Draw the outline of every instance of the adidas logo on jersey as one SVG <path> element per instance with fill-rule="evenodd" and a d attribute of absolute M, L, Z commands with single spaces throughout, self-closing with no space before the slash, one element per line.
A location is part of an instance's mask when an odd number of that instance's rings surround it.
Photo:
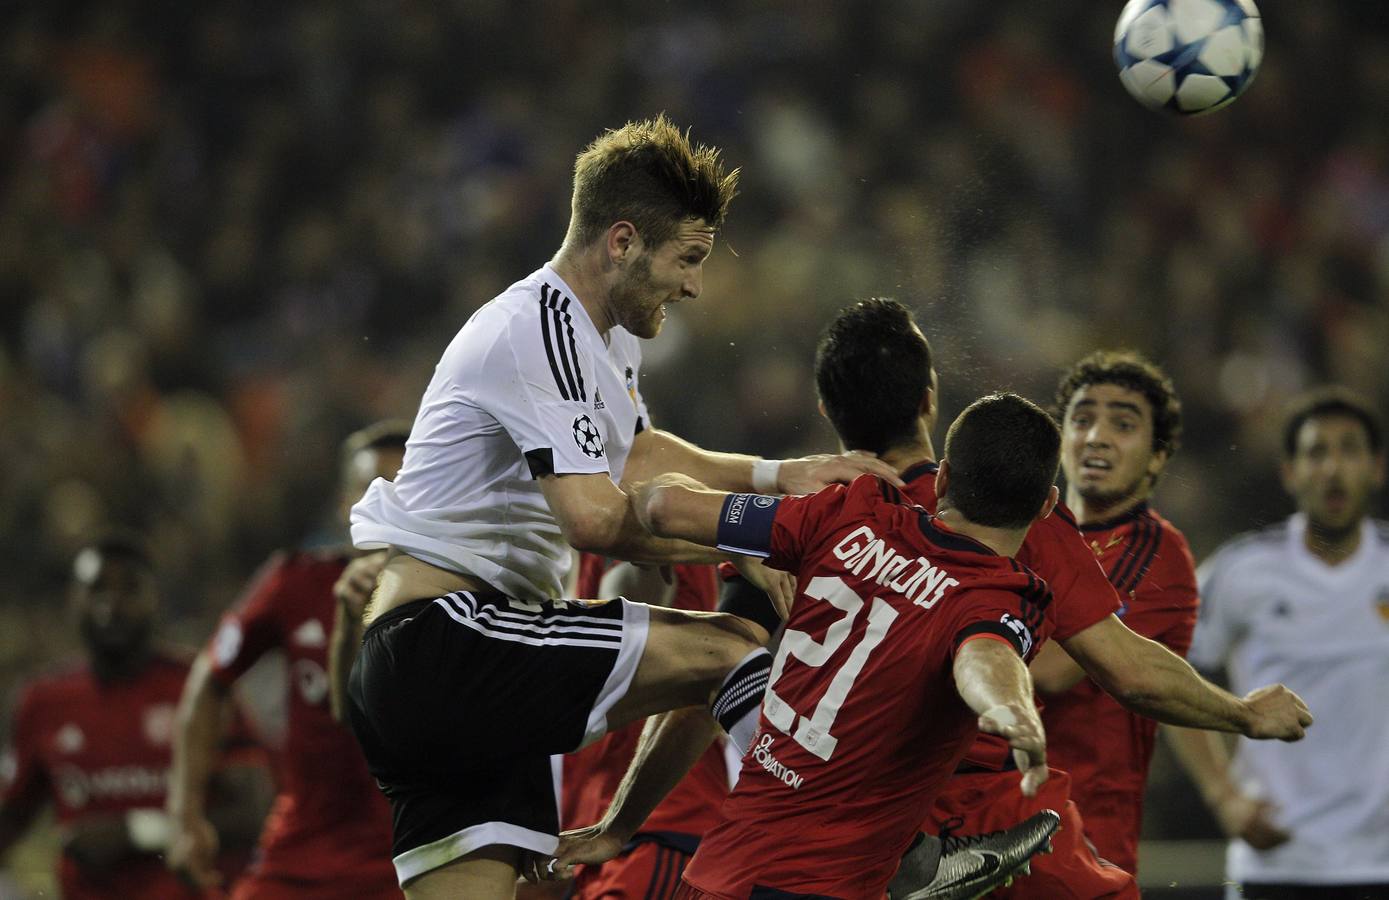
<path fill-rule="evenodd" d="M 595 399 L 593 409 L 596 411 L 605 409 L 605 404 L 601 397 L 601 393 L 597 390 L 595 390 Z"/>

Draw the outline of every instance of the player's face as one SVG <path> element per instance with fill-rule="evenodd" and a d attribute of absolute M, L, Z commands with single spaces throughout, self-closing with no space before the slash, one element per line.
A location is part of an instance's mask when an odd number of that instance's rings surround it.
<path fill-rule="evenodd" d="M 1331 532 L 1348 531 L 1356 527 L 1368 511 L 1371 496 L 1384 482 L 1384 458 L 1372 451 L 1366 429 L 1358 419 L 1346 415 L 1333 414 L 1309 418 L 1303 423 L 1296 436 L 1294 455 L 1283 466 L 1284 484 L 1299 506 L 1312 522 Z"/>
<path fill-rule="evenodd" d="M 157 604 L 157 594 L 152 573 L 142 565 L 120 557 L 103 558 L 97 550 L 89 549 L 77 558 L 73 592 L 73 602 L 83 640 L 91 651 L 118 658 L 134 653 L 146 646 L 152 633 Z"/>
<path fill-rule="evenodd" d="M 688 219 L 681 223 L 673 237 L 654 247 L 644 247 L 629 261 L 612 290 L 612 305 L 618 324 L 639 338 L 652 338 L 658 334 L 665 319 L 667 304 L 698 297 L 702 290 L 702 266 L 713 248 L 714 231 L 699 219 Z"/>
<path fill-rule="evenodd" d="M 1150 402 L 1139 392 L 1115 384 L 1094 384 L 1082 388 L 1074 394 L 1065 413 L 1063 426 L 1062 467 L 1069 485 L 1084 499 L 1099 506 L 1114 506 L 1144 497 L 1166 461 L 1166 454 L 1153 450 L 1153 416 Z"/>
<path fill-rule="evenodd" d="M 374 449 L 370 448 L 359 451 L 349 462 L 341 483 L 342 498 L 340 508 L 341 519 L 345 522 L 349 517 L 351 507 L 362 498 L 370 484 L 378 477 L 393 481 L 398 473 L 404 458 L 404 448 L 385 447 Z"/>

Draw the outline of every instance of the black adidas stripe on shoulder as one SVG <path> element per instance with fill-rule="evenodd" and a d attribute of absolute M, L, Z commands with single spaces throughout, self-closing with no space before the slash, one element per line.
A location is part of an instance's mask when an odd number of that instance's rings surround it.
<path fill-rule="evenodd" d="M 1131 531 L 1124 551 L 1107 574 L 1110 582 L 1118 590 L 1128 590 L 1122 586 L 1127 583 L 1143 558 L 1156 546 L 1156 542 L 1160 529 L 1156 521 L 1150 518 L 1140 518 L 1135 524 Z"/>
<path fill-rule="evenodd" d="M 541 288 L 541 312 L 540 316 L 543 340 L 549 364 L 561 396 L 567 400 L 586 400 L 585 384 L 580 370 L 572 320 L 569 311 L 570 299 L 544 283 Z"/>
<path fill-rule="evenodd" d="M 1112 583 L 1122 595 L 1134 590 L 1146 574 L 1157 554 L 1161 543 L 1163 530 L 1160 522 L 1152 516 L 1147 516 L 1144 523 L 1144 537 L 1141 546 L 1137 548 L 1128 570 L 1117 580 Z"/>

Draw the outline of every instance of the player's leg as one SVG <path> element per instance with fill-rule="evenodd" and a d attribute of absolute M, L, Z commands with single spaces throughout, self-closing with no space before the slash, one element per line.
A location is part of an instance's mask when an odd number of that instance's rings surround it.
<path fill-rule="evenodd" d="M 762 644 L 762 631 L 735 615 L 646 607 L 649 618 L 644 648 L 629 687 L 607 712 L 606 725 L 610 729 L 668 710 L 701 705 L 710 706 L 727 730 L 734 731 L 734 724 L 755 714 L 771 664 L 771 657 Z"/>
<path fill-rule="evenodd" d="M 357 875 L 326 871 L 321 873 L 322 877 L 308 880 L 279 875 L 256 872 L 237 879 L 229 893 L 229 900 L 340 900 L 347 895 L 356 900 L 400 900 L 403 896 L 395 878 L 363 878 Z"/>
<path fill-rule="evenodd" d="M 517 847 L 492 845 L 480 848 L 453 862 L 426 872 L 406 884 L 404 892 L 407 900 L 453 900 L 464 897 L 482 900 L 511 900 L 515 895 L 521 852 Z"/>

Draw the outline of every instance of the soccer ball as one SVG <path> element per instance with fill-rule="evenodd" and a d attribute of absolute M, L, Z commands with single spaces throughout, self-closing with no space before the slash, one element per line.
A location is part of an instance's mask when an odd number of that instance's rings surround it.
<path fill-rule="evenodd" d="M 1123 85 L 1132 96 L 1149 108 L 1169 110 L 1182 115 L 1196 115 L 1213 111 L 1231 103 L 1250 86 L 1262 60 L 1264 40 L 1260 15 L 1252 0 L 1129 0 L 1118 19 L 1114 37 L 1114 54 Z"/>

